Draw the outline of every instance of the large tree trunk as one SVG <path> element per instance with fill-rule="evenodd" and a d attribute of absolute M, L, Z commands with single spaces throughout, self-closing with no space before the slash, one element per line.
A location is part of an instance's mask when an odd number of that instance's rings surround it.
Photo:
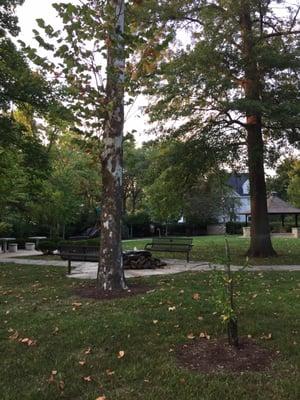
<path fill-rule="evenodd" d="M 254 257 L 266 257 L 276 255 L 271 243 L 269 223 L 267 208 L 266 193 L 266 187 L 264 171 L 264 148 L 260 123 L 259 117 L 257 121 L 253 126 L 248 122 L 247 133 L 248 160 L 250 187 L 251 211 L 251 236 L 250 247 L 247 253 L 247 255 Z"/>
<path fill-rule="evenodd" d="M 105 122 L 103 139 L 104 149 L 101 156 L 102 168 L 102 181 L 103 187 L 101 217 L 101 237 L 99 263 L 97 278 L 98 290 L 104 290 L 125 289 L 126 285 L 124 275 L 122 255 L 121 228 L 123 201 L 123 162 L 122 157 L 124 117 L 124 67 L 125 63 L 123 35 L 124 29 L 124 0 L 111 0 L 111 3 L 115 10 L 115 31 L 107 41 L 108 45 L 107 74 L 107 84 L 106 88 L 107 102 L 109 106 Z"/>
<path fill-rule="evenodd" d="M 247 255 L 254 257 L 266 257 L 276 255 L 271 243 L 269 223 L 267 208 L 266 187 L 264 169 L 264 145 L 262 135 L 262 121 L 261 114 L 255 105 L 252 110 L 249 108 L 246 114 L 247 145 L 248 153 L 248 161 L 250 188 L 251 210 L 251 240 L 249 249 Z M 255 55 L 255 47 L 250 10 L 248 0 L 241 0 L 240 24 L 241 28 L 243 57 L 245 76 L 243 81 L 243 85 L 245 94 L 245 99 L 250 102 L 260 102 L 261 82 Z"/>

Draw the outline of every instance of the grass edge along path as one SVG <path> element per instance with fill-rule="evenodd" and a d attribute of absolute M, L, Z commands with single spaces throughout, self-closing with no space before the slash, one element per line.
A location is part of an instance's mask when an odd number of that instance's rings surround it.
<path fill-rule="evenodd" d="M 278 257 L 262 258 L 252 258 L 248 259 L 245 255 L 249 245 L 249 239 L 236 235 L 226 236 L 228 240 L 232 256 L 232 264 L 241 266 L 250 265 L 300 265 L 300 239 L 292 238 L 284 238 L 276 237 L 272 238 L 273 245 L 278 254 Z M 208 262 L 216 264 L 224 264 L 225 251 L 224 250 L 225 236 L 199 236 L 193 238 L 193 249 L 191 253 L 191 261 Z M 152 240 L 150 239 L 138 239 L 134 240 L 123 240 L 123 250 L 131 250 L 135 248 L 139 250 L 144 249 L 145 244 Z M 167 259 L 185 259 L 185 254 L 181 253 L 173 253 L 153 253 L 154 256 Z M 42 256 L 35 255 L 33 256 L 23 256 L 19 258 L 31 259 L 60 260 L 60 256 Z"/>
<path fill-rule="evenodd" d="M 226 237 L 229 243 L 232 260 L 232 265 L 250 265 L 300 265 L 300 239 L 292 238 L 287 238 L 273 237 L 272 240 L 273 245 L 278 254 L 278 257 L 260 258 L 252 258 L 248 259 L 245 255 L 249 245 L 249 239 L 236 235 L 228 235 Z M 193 238 L 193 248 L 190 256 L 191 261 L 203 261 L 218 264 L 224 264 L 225 260 L 225 235 L 217 235 L 215 236 L 199 236 Z M 149 240 L 147 239 L 139 239 L 135 241 L 124 241 L 123 246 L 125 250 L 134 248 L 143 249 L 145 245 Z M 181 253 L 153 253 L 163 258 L 175 258 L 182 259 L 186 256 Z"/>

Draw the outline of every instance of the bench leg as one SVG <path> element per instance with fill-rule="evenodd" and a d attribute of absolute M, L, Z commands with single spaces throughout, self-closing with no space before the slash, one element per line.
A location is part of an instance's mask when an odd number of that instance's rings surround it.
<path fill-rule="evenodd" d="M 71 274 L 71 260 L 68 260 L 68 274 Z"/>

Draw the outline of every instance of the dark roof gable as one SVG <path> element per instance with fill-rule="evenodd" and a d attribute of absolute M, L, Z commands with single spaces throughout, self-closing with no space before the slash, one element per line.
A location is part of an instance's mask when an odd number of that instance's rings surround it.
<path fill-rule="evenodd" d="M 239 174 L 238 173 L 234 173 L 232 174 L 231 174 L 227 182 L 228 185 L 230 186 L 241 196 L 245 195 L 245 193 L 243 193 L 243 186 L 245 182 L 249 179 L 249 177 L 247 173 L 243 173 Z"/>

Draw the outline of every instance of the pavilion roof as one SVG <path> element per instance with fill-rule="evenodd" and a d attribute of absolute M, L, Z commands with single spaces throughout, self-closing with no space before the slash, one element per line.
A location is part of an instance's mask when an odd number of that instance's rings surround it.
<path fill-rule="evenodd" d="M 267 204 L 268 214 L 300 214 L 300 209 L 293 206 L 287 202 L 279 198 L 276 194 L 276 193 L 272 192 L 270 196 L 269 196 L 267 200 Z M 248 210 L 240 214 L 248 215 L 251 215 L 251 210 Z"/>

